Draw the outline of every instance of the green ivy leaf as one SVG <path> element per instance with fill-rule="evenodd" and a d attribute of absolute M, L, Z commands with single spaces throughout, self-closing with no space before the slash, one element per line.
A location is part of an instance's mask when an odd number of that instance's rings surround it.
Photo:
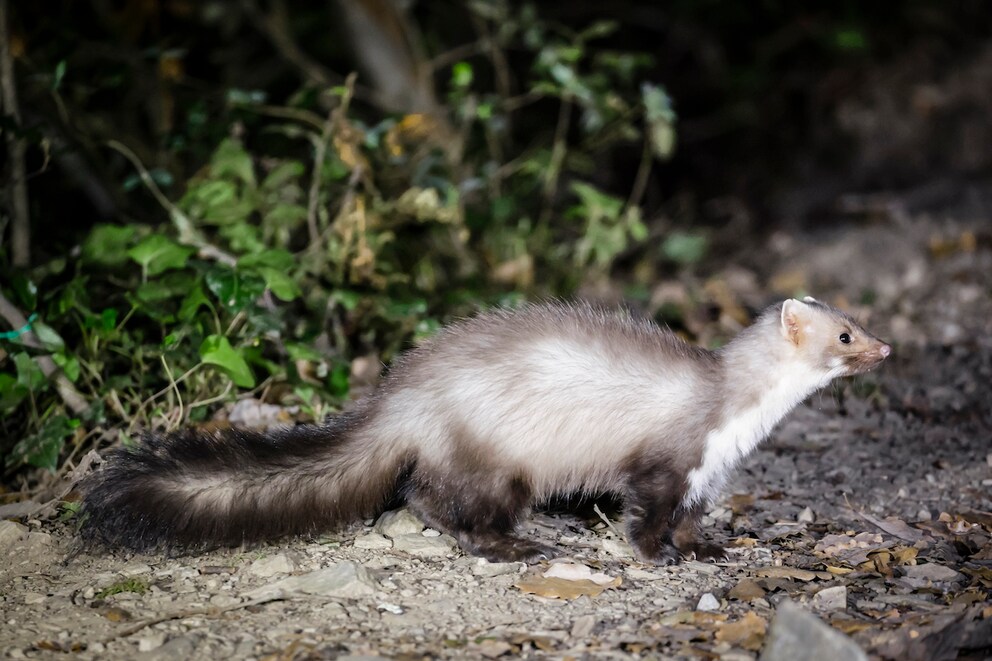
<path fill-rule="evenodd" d="M 289 276 L 284 271 L 270 267 L 262 267 L 258 269 L 264 280 L 266 285 L 278 299 L 289 302 L 299 297 L 302 293 L 296 281 Z"/>
<path fill-rule="evenodd" d="M 192 320 L 200 308 L 205 305 L 209 307 L 209 301 L 201 285 L 197 284 L 189 292 L 182 301 L 177 315 L 180 320 L 187 321 Z"/>
<path fill-rule="evenodd" d="M 157 275 L 166 271 L 186 266 L 189 257 L 195 252 L 195 248 L 183 246 L 160 234 L 153 234 L 145 238 L 127 252 L 128 256 L 140 265 L 145 277 Z"/>
<path fill-rule="evenodd" d="M 60 352 L 52 355 L 53 362 L 60 367 L 63 372 L 70 381 L 76 382 L 80 375 L 80 365 L 77 359 L 73 356 Z"/>
<path fill-rule="evenodd" d="M 645 82 L 641 88 L 649 139 L 653 154 L 660 160 L 668 160 L 674 152 L 676 144 L 676 134 L 675 129 L 676 117 L 669 95 L 660 87 Z"/>
<path fill-rule="evenodd" d="M 32 330 L 40 342 L 50 351 L 59 351 L 63 349 L 65 345 L 64 341 L 60 335 L 53 329 L 45 323 L 38 321 L 32 322 Z"/>
<path fill-rule="evenodd" d="M 13 375 L 6 373 L 0 373 L 0 413 L 6 414 L 14 410 L 29 394 L 29 389 L 19 382 Z"/>
<path fill-rule="evenodd" d="M 6 467 L 16 466 L 25 463 L 54 472 L 58 465 L 58 459 L 67 437 L 71 436 L 81 423 L 78 419 L 70 419 L 63 415 L 56 415 L 47 420 L 38 432 L 23 439 L 14 446 L 6 460 Z"/>
<path fill-rule="evenodd" d="M 247 363 L 241 354 L 233 347 L 225 336 L 215 334 L 204 339 L 200 346 L 199 351 L 203 363 L 216 366 L 226 373 L 237 386 L 244 388 L 252 388 L 255 384 L 255 379 Z"/>
<path fill-rule="evenodd" d="M 241 181 L 248 186 L 254 188 L 255 184 L 254 168 L 250 154 L 246 151 L 238 140 L 228 138 L 222 141 L 212 157 L 210 169 L 213 176 L 219 178 L 232 177 Z"/>
<path fill-rule="evenodd" d="M 279 164 L 270 171 L 261 184 L 262 189 L 268 191 L 278 191 L 295 179 L 302 177 L 306 170 L 304 165 L 297 161 L 288 161 Z"/>
<path fill-rule="evenodd" d="M 224 308 L 235 313 L 239 312 L 249 307 L 265 292 L 265 281 L 257 275 L 224 268 L 216 268 L 206 272 L 205 279 L 207 286 Z"/>
<path fill-rule="evenodd" d="M 29 390 L 35 392 L 41 389 L 48 382 L 42 371 L 33 358 L 28 354 L 24 352 L 19 352 L 13 356 L 14 363 L 17 374 L 17 382 Z"/>
<path fill-rule="evenodd" d="M 121 226 L 105 224 L 101 224 L 94 227 L 87 236 L 82 245 L 81 254 L 84 261 L 107 266 L 115 266 L 126 262 L 128 258 L 127 248 L 135 236 L 135 228 L 131 226 Z"/>
<path fill-rule="evenodd" d="M 679 232 L 674 232 L 665 239 L 662 245 L 662 252 L 665 257 L 679 264 L 686 265 L 698 262 L 705 254 L 707 247 L 707 241 L 704 235 Z"/>

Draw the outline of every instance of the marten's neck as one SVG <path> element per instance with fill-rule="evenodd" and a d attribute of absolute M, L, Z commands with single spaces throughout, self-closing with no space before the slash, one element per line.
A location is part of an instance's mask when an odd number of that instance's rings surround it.
<path fill-rule="evenodd" d="M 712 499 L 721 491 L 732 469 L 766 438 L 777 423 L 808 396 L 828 383 L 833 375 L 808 365 L 801 354 L 780 335 L 776 319 L 763 316 L 753 325 L 743 331 L 727 345 L 715 353 L 720 369 L 714 373 L 719 382 L 715 386 L 720 393 L 715 427 L 707 430 L 701 465 L 690 472 L 685 504 L 692 505 Z"/>

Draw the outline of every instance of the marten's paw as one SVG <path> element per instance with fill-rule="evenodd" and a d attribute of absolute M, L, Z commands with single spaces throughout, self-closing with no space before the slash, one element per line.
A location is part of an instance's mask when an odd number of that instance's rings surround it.
<path fill-rule="evenodd" d="M 646 549 L 639 549 L 634 545 L 635 557 L 642 562 L 659 566 L 669 566 L 677 564 L 681 561 L 681 556 L 679 551 L 674 545 L 662 543 L 653 546 L 648 552 Z"/>
<path fill-rule="evenodd" d="M 719 545 L 702 542 L 695 542 L 686 552 L 686 556 L 701 561 L 724 561 L 729 559 L 729 552 L 723 547 Z"/>
<path fill-rule="evenodd" d="M 557 550 L 553 547 L 515 537 L 507 536 L 494 539 L 488 539 L 484 541 L 474 540 L 462 546 L 467 552 L 483 557 L 492 562 L 523 562 L 529 564 L 533 564 L 555 558 L 558 554 Z"/>

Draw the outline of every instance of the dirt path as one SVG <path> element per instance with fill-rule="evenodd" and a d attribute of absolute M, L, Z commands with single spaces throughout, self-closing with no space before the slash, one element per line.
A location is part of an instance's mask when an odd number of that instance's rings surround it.
<path fill-rule="evenodd" d="M 810 642 L 819 630 L 807 620 L 775 614 L 784 599 L 801 604 L 873 656 L 892 659 L 988 658 L 992 651 L 992 411 L 992 237 L 987 226 L 942 224 L 924 218 L 883 223 L 831 236 L 773 237 L 768 250 L 777 255 L 772 266 L 754 270 L 761 291 L 799 281 L 826 301 L 856 301 L 871 294 L 869 327 L 895 343 L 896 354 L 882 371 L 815 396 L 793 413 L 746 465 L 708 517 L 710 535 L 737 544 L 731 562 L 660 568 L 638 564 L 613 528 L 573 516 L 538 514 L 527 522 L 528 532 L 567 551 L 565 560 L 606 575 L 601 582 L 545 579 L 549 566 L 493 565 L 462 555 L 445 536 L 431 536 L 402 514 L 383 527 L 357 526 L 312 543 L 287 542 L 247 552 L 225 551 L 190 557 L 80 555 L 64 563 L 72 537 L 56 522 L 0 523 L 0 654 L 6 658 L 53 658 L 72 651 L 77 658 L 231 659 L 500 657 L 625 658 L 639 654 L 677 658 L 751 659 L 765 649 L 766 659 L 782 658 L 782 636 L 791 632 Z M 744 256 L 722 276 L 732 291 L 749 259 Z M 827 637 L 825 644 L 841 651 L 844 641 Z"/>

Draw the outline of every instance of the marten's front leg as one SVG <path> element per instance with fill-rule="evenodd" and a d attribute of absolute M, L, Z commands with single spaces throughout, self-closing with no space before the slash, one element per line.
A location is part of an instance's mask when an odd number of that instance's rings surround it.
<path fill-rule="evenodd" d="M 673 543 L 684 557 L 694 557 L 698 560 L 720 560 L 726 558 L 728 554 L 725 548 L 719 545 L 710 543 L 700 539 L 700 519 L 703 514 L 703 507 L 699 505 L 692 507 L 681 516 L 675 528 L 673 535 Z"/>
<path fill-rule="evenodd" d="M 678 528 L 682 515 L 680 505 L 684 496 L 684 481 L 666 460 L 653 459 L 633 461 L 627 475 L 624 514 L 628 539 L 639 560 L 660 565 L 671 565 L 679 562 L 680 554 L 674 539 L 674 533 Z"/>

